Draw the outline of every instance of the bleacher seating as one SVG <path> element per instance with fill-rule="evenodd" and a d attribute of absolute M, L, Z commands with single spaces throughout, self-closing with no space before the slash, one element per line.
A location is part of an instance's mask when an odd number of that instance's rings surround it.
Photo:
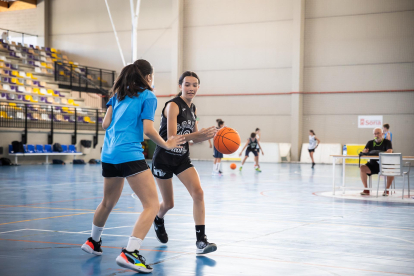
<path fill-rule="evenodd" d="M 56 122 L 71 123 L 75 122 L 76 118 L 70 115 L 75 113 L 75 107 L 79 115 L 77 121 L 86 125 L 95 123 L 96 121 L 101 122 L 103 118 L 95 118 L 95 114 L 88 116 L 82 113 L 80 107 L 84 107 L 82 102 L 72 97 L 70 90 L 56 89 L 56 83 L 51 81 L 54 74 L 55 61 L 63 66 L 59 67 L 59 74 L 65 76 L 70 76 L 70 67 L 75 68 L 76 72 L 85 73 L 85 68 L 79 67 L 78 63 L 72 61 L 57 49 L 45 47 L 41 48 L 37 46 L 11 42 L 9 44 L 0 39 L 0 100 L 7 103 L 20 104 L 42 104 L 50 106 L 54 111 L 54 115 L 49 115 L 45 116 L 37 112 L 28 112 L 27 117 L 30 121 L 48 121 L 52 120 Z M 24 109 L 20 108 L 20 112 L 11 112 L 8 110 L 1 110 L 1 118 L 6 119 L 24 119 Z M 88 74 L 87 78 L 93 81 L 98 81 Z M 70 116 L 65 116 L 61 114 L 67 114 Z"/>

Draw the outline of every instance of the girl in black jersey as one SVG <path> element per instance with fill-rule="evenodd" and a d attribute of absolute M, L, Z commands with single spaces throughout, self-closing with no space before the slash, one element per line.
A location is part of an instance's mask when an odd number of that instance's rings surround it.
<path fill-rule="evenodd" d="M 153 156 L 152 169 L 153 174 L 157 181 L 163 200 L 160 204 L 160 209 L 154 221 L 154 227 L 158 240 L 162 243 L 168 243 L 168 237 L 164 224 L 164 216 L 168 211 L 174 207 L 173 188 L 172 178 L 174 173 L 186 187 L 193 199 L 193 213 L 197 238 L 196 245 L 196 253 L 201 254 L 209 253 L 217 250 L 217 246 L 213 243 L 209 243 L 205 234 L 205 211 L 203 191 L 201 187 L 199 175 L 191 162 L 189 155 L 189 148 L 188 141 L 192 140 L 195 143 L 204 141 L 213 138 L 217 130 L 214 126 L 206 129 L 198 130 L 196 118 L 197 111 L 195 106 L 192 102 L 197 92 L 200 82 L 198 76 L 193 72 L 188 71 L 183 73 L 179 80 L 179 87 L 181 91 L 175 98 L 167 102 L 162 112 L 160 132 L 159 133 L 165 140 L 169 137 L 179 134 L 184 135 L 186 143 L 180 148 L 176 148 L 169 151 L 157 146 Z"/>
<path fill-rule="evenodd" d="M 244 146 L 239 155 L 240 156 L 241 156 L 245 148 L 247 147 L 245 154 L 245 156 L 243 160 L 239 170 L 242 171 L 242 168 L 251 151 L 254 155 L 255 165 L 255 169 L 257 172 L 261 172 L 260 167 L 258 160 L 258 156 L 259 150 L 263 153 L 261 154 L 264 155 L 263 149 L 261 147 L 259 142 L 256 137 L 256 133 L 252 132 L 250 137 L 247 141 L 246 145 Z"/>
<path fill-rule="evenodd" d="M 223 173 L 220 171 L 221 159 L 223 158 L 223 154 L 217 150 L 215 146 L 214 147 L 214 157 L 213 170 L 212 174 L 215 175 L 220 175 Z M 220 119 L 218 119 L 216 120 L 217 124 L 217 131 L 221 129 L 224 125 L 224 121 Z M 208 140 L 210 144 L 210 147 L 212 147 L 212 144 L 210 140 Z M 213 141 L 214 143 L 214 140 Z"/>

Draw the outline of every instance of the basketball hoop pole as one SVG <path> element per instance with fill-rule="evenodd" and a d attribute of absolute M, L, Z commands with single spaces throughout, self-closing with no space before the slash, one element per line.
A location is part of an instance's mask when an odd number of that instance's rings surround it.
<path fill-rule="evenodd" d="M 140 10 L 140 6 L 141 0 L 137 0 L 135 14 L 134 13 L 134 5 L 133 0 L 130 0 L 130 5 L 131 15 L 132 25 L 131 44 L 132 53 L 131 58 L 132 56 L 132 61 L 130 62 L 134 62 L 138 57 L 138 43 L 137 39 L 138 23 L 139 14 Z"/>
<path fill-rule="evenodd" d="M 105 0 L 106 5 L 108 12 L 111 23 L 115 36 L 117 44 L 121 57 L 123 64 L 124 67 L 126 65 L 124 57 L 119 40 L 117 34 L 115 26 L 113 22 L 109 6 L 107 0 Z"/>

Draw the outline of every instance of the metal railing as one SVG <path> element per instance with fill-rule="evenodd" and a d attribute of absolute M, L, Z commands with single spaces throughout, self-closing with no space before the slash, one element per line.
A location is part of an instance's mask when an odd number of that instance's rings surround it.
<path fill-rule="evenodd" d="M 60 61 L 56 61 L 54 68 L 54 75 L 55 81 L 59 82 L 59 87 L 69 89 L 76 91 L 98 93 L 104 95 L 108 95 L 113 83 L 115 79 L 115 71 L 79 65 L 74 64 L 64 63 Z"/>
<path fill-rule="evenodd" d="M 26 42 L 26 44 L 30 44 L 35 45 L 37 44 L 37 39 L 38 35 L 31 34 L 15 31 L 7 29 L 0 28 L 1 36 L 0 38 L 4 39 L 3 38 L 3 33 L 6 32 L 7 34 L 6 40 L 13 41 L 17 43 L 21 43 L 23 46 Z"/>
<path fill-rule="evenodd" d="M 53 145 L 53 140 L 54 130 L 60 129 L 63 130 L 73 130 L 72 140 L 72 144 L 77 144 L 77 130 L 90 130 L 95 132 L 93 144 L 94 148 L 98 142 L 98 133 L 102 128 L 102 122 L 105 112 L 98 109 L 91 109 L 75 107 L 53 106 L 34 103 L 34 104 L 4 102 L 0 101 L 0 127 L 7 128 L 24 128 L 24 132 L 22 136 L 22 141 L 25 145 L 27 141 L 28 129 L 51 129 L 48 138 L 48 143 Z"/>

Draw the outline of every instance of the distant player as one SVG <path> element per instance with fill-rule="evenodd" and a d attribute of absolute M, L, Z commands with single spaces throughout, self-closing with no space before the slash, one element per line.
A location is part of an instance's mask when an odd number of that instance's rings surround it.
<path fill-rule="evenodd" d="M 315 164 L 313 155 L 314 155 L 315 150 L 318 146 L 320 144 L 320 140 L 316 137 L 315 133 L 313 130 L 309 130 L 309 144 L 308 149 L 312 162 L 312 168 L 314 168 Z"/>
<path fill-rule="evenodd" d="M 245 156 L 243 160 L 239 170 L 242 171 L 242 167 L 249 156 L 250 152 L 254 154 L 255 165 L 255 169 L 257 172 L 261 172 L 259 163 L 258 158 L 259 149 L 262 153 L 263 156 L 264 154 L 263 150 L 261 147 L 259 142 L 256 138 L 256 133 L 252 132 L 254 133 L 251 133 L 249 140 L 248 138 L 246 144 L 241 151 L 239 155 L 240 157 L 245 149 L 246 149 Z"/>

